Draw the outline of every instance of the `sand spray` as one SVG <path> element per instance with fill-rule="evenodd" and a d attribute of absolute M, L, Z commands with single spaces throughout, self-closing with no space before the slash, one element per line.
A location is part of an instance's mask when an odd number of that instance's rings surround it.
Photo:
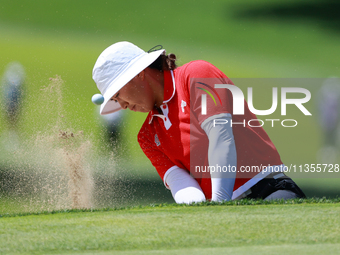
<path fill-rule="evenodd" d="M 34 95 L 41 105 L 36 113 L 44 120 L 40 126 L 35 127 L 35 132 L 29 139 L 25 139 L 18 148 L 10 150 L 7 154 L 6 161 L 7 169 L 4 174 L 2 186 L 3 190 L 9 190 L 11 195 L 19 200 L 27 200 L 23 203 L 25 207 L 23 211 L 35 211 L 39 210 L 44 211 L 77 208 L 91 208 L 93 205 L 93 193 L 94 183 L 91 168 L 91 154 L 92 145 L 91 140 L 85 137 L 82 131 L 76 131 L 69 129 L 64 117 L 66 112 L 63 110 L 62 95 L 62 91 L 63 81 L 59 75 L 49 79 L 49 84 L 40 90 L 39 95 Z"/>

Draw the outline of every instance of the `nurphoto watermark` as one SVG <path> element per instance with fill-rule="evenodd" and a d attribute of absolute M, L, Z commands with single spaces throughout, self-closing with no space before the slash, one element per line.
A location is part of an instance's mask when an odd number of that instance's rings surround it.
<path fill-rule="evenodd" d="M 227 172 L 240 174 L 246 178 L 255 172 L 261 173 L 273 169 L 274 165 L 268 168 L 269 157 L 266 165 L 261 165 L 266 150 L 255 146 L 263 141 L 273 141 L 273 145 L 277 150 L 283 163 L 284 168 L 279 171 L 303 178 L 307 177 L 316 178 L 340 178 L 339 164 L 340 152 L 340 78 L 206 78 L 193 78 L 190 84 L 190 123 L 191 127 L 190 144 L 191 149 L 190 160 L 190 173 L 199 178 L 209 177 L 209 173 L 221 173 Z M 195 130 L 202 128 L 208 123 L 209 132 L 213 133 L 216 128 L 215 136 L 219 135 L 222 129 L 231 127 L 236 148 L 243 156 L 237 155 L 237 159 L 242 158 L 247 158 L 230 165 L 211 165 L 206 157 L 210 145 L 208 140 L 201 137 Z M 214 157 L 224 154 L 222 150 L 215 153 Z M 251 141 L 247 138 L 249 133 L 262 135 L 252 135 Z M 254 158 L 255 153 L 261 160 Z"/>

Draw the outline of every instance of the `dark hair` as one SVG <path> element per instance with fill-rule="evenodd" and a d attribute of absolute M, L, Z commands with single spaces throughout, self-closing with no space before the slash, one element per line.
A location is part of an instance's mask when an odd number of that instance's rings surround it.
<path fill-rule="evenodd" d="M 149 66 L 150 68 L 160 70 L 158 71 L 169 70 L 174 70 L 177 66 L 175 62 L 176 61 L 176 57 L 175 54 L 169 53 L 171 54 L 166 55 L 163 53 L 151 64 Z"/>

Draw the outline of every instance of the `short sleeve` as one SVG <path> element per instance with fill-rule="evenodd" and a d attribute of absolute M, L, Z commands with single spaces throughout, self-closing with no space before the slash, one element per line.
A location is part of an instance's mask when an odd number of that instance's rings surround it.
<path fill-rule="evenodd" d="M 212 64 L 205 61 L 194 61 L 185 70 L 187 82 L 189 86 L 190 100 L 190 106 L 192 111 L 193 117 L 197 119 L 200 125 L 201 125 L 203 121 L 212 116 L 224 113 L 232 113 L 232 105 L 233 101 L 231 92 L 227 89 L 223 88 L 215 88 L 215 84 L 229 84 L 233 85 L 232 81 L 220 70 Z"/>

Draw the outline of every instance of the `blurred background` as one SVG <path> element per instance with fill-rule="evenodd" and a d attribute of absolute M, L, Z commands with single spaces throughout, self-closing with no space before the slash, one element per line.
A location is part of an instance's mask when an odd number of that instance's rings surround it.
<path fill-rule="evenodd" d="M 201 59 L 211 62 L 232 79 L 248 79 L 243 88 L 252 87 L 255 80 L 265 78 L 288 82 L 288 78 L 303 79 L 303 86 L 312 92 L 312 99 L 305 106 L 312 112 L 313 116 L 304 116 L 298 109 L 292 109 L 284 119 L 296 119 L 300 123 L 294 128 L 264 126 L 278 150 L 285 164 L 339 164 L 339 84 L 337 78 L 340 74 L 340 17 L 338 13 L 340 6 L 339 1 L 321 0 L 306 1 L 302 0 L 268 1 L 264 0 L 166 1 L 145 0 L 109 1 L 76 1 L 56 0 L 16 1 L 2 0 L 0 6 L 0 67 L 1 91 L 0 138 L 0 213 L 29 210 L 56 208 L 54 198 L 37 196 L 38 192 L 48 194 L 65 192 L 69 199 L 70 180 L 65 181 L 65 176 L 57 174 L 58 169 L 67 167 L 58 165 L 60 161 L 55 152 L 60 150 L 69 156 L 66 160 L 74 162 L 75 158 L 82 156 L 79 164 L 85 169 L 90 169 L 94 181 L 83 184 L 92 187 L 93 206 L 102 207 L 119 205 L 172 202 L 171 194 L 164 186 L 155 170 L 140 150 L 136 137 L 146 115 L 141 113 L 125 112 L 121 115 L 102 118 L 98 113 L 99 109 L 91 103 L 92 95 L 99 92 L 92 78 L 92 69 L 99 54 L 108 46 L 118 41 L 131 41 L 146 51 L 159 43 L 170 53 L 176 53 L 180 65 L 192 60 Z M 308 196 L 335 197 L 340 193 L 340 172 L 330 176 L 298 175 L 295 180 Z M 271 101 L 271 86 L 258 86 L 254 91 L 254 105 L 260 109 L 269 109 Z M 283 118 L 278 111 L 272 118 Z M 317 81 L 306 87 L 308 79 Z M 51 186 L 63 182 L 64 186 Z M 290 87 L 289 83 L 277 86 Z M 46 180 L 55 180 L 53 184 Z"/>

